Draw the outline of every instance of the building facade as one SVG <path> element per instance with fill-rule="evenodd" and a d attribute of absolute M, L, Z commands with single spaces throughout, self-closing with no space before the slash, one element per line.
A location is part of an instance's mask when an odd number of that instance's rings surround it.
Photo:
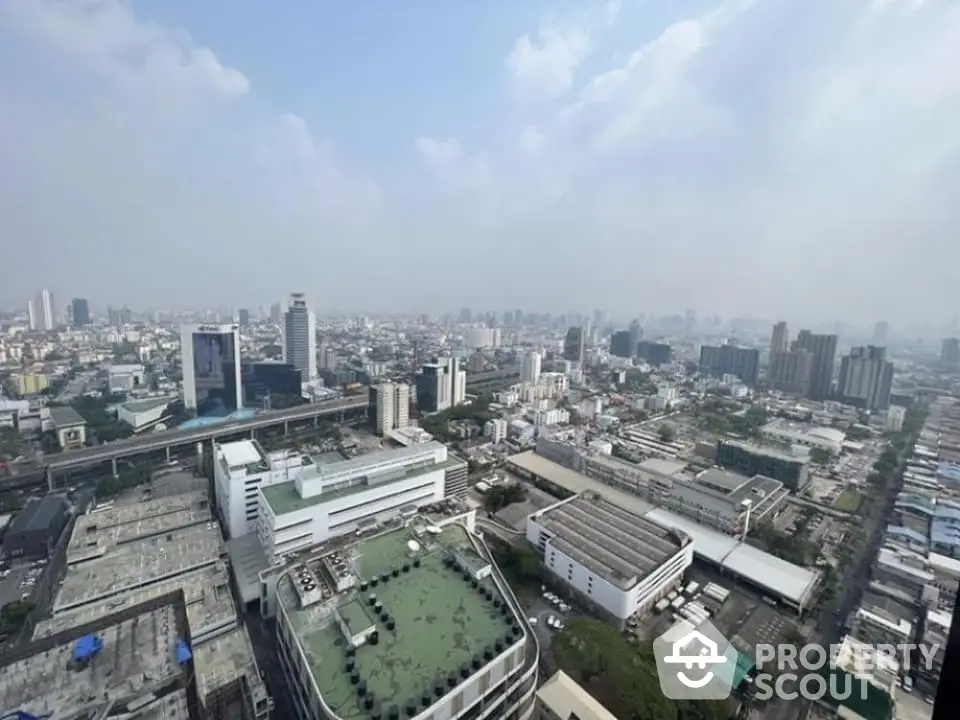
<path fill-rule="evenodd" d="M 799 492 L 808 482 L 808 460 L 790 455 L 772 448 L 721 438 L 717 445 L 716 463 L 720 466 L 746 476 L 762 475 L 779 481 L 792 492 Z"/>
<path fill-rule="evenodd" d="M 838 396 L 845 403 L 867 410 L 884 410 L 889 407 L 894 369 L 893 364 L 886 359 L 886 349 L 881 346 L 854 347 L 842 360 L 838 385 Z"/>
<path fill-rule="evenodd" d="M 181 354 L 184 406 L 187 410 L 202 412 L 206 406 L 221 405 L 228 411 L 234 411 L 243 406 L 239 328 L 236 324 L 223 325 L 184 325 L 181 329 Z"/>
<path fill-rule="evenodd" d="M 806 329 L 801 330 L 792 346 L 793 350 L 807 350 L 813 354 L 808 398 L 821 401 L 831 397 L 838 336 L 830 334 L 815 334 Z"/>
<path fill-rule="evenodd" d="M 742 347 L 730 344 L 718 346 L 702 346 L 700 354 L 699 367 L 701 372 L 715 376 L 720 376 L 728 374 L 736 376 L 745 384 L 752 385 L 756 384 L 759 374 L 759 351 L 754 348 Z"/>
<path fill-rule="evenodd" d="M 72 313 L 72 323 L 74 327 L 79 327 L 89 325 L 91 321 L 88 300 L 84 298 L 74 298 L 71 303 Z"/>
<path fill-rule="evenodd" d="M 303 293 L 293 293 L 290 297 L 284 319 L 284 360 L 292 365 L 301 373 L 302 381 L 306 382 L 316 377 L 317 373 L 316 328 L 315 316 L 309 307 Z"/>

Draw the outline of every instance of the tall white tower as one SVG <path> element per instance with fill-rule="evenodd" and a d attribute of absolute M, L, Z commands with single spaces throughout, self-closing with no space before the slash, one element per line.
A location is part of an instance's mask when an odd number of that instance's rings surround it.
<path fill-rule="evenodd" d="M 181 329 L 181 361 L 182 367 L 184 407 L 189 410 L 196 410 L 200 401 L 218 395 L 228 410 L 235 410 L 243 406 L 241 371 L 240 338 L 239 327 L 235 324 L 223 325 L 184 325 Z"/>
<path fill-rule="evenodd" d="M 531 383 L 535 384 L 538 382 L 541 370 L 541 357 L 538 351 L 531 351 L 523 356 L 521 367 L 521 382 Z"/>
<path fill-rule="evenodd" d="M 292 293 L 288 302 L 288 306 L 284 319 L 284 360 L 300 371 L 303 383 L 317 377 L 316 321 L 314 313 L 310 309 L 303 293 Z"/>

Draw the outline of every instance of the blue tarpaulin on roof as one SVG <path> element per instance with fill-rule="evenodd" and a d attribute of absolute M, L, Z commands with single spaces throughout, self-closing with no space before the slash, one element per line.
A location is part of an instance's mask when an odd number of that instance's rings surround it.
<path fill-rule="evenodd" d="M 182 665 L 188 662 L 192 657 L 192 653 L 188 645 L 179 637 L 176 642 L 175 651 L 175 657 L 178 664 Z"/>
<path fill-rule="evenodd" d="M 74 650 L 74 660 L 84 660 L 98 653 L 103 647 L 103 642 L 97 635 L 89 634 L 79 638 L 75 643 Z"/>

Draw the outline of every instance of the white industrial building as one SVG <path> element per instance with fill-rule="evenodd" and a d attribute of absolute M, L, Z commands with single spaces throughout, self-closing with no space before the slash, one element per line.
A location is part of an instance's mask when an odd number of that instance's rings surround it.
<path fill-rule="evenodd" d="M 667 529 L 619 507 L 596 493 L 579 495 L 551 506 L 528 517 L 526 529 L 527 540 L 544 555 L 544 564 L 554 575 L 573 589 L 586 601 L 597 606 L 621 622 L 636 614 L 643 615 L 658 601 L 681 583 L 684 573 L 693 561 L 694 547 L 689 537 L 678 531 Z"/>
<path fill-rule="evenodd" d="M 760 435 L 765 439 L 791 445 L 797 445 L 809 448 L 818 448 L 835 455 L 841 452 L 846 435 L 839 429 L 827 427 L 808 427 L 802 424 L 778 418 L 760 428 Z"/>
<path fill-rule="evenodd" d="M 257 531 L 268 555 L 280 556 L 324 542 L 330 538 L 376 527 L 403 515 L 413 513 L 421 506 L 437 502 L 462 490 L 467 480 L 467 462 L 448 455 L 446 446 L 435 441 L 423 444 L 378 452 L 328 464 L 316 463 L 302 468 L 295 479 L 260 487 Z"/>
<path fill-rule="evenodd" d="M 140 432 L 155 425 L 167 414 L 167 408 L 175 398 L 171 396 L 160 396 L 125 402 L 117 406 L 117 418 L 132 427 L 135 432 Z"/>
<path fill-rule="evenodd" d="M 110 393 L 126 393 L 144 385 L 146 372 L 143 364 L 114 364 L 107 367 L 108 381 L 108 388 Z"/>

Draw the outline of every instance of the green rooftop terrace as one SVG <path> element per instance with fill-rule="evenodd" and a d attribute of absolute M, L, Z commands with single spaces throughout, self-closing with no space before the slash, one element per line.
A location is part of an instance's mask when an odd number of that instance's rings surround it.
<path fill-rule="evenodd" d="M 463 680 L 461 668 L 470 675 L 480 667 L 472 665 L 475 659 L 486 663 L 520 638 L 520 625 L 490 579 L 475 582 L 450 563 L 454 551 L 464 557 L 473 553 L 464 529 L 449 525 L 437 538 L 427 541 L 415 558 L 409 557 L 407 543 L 412 535 L 403 529 L 359 542 L 354 548 L 363 582 L 359 589 L 340 596 L 338 613 L 351 628 L 363 624 L 365 616 L 374 618 L 378 638 L 352 650 L 336 622 L 319 623 L 313 607 L 287 612 L 305 650 L 318 687 L 327 705 L 343 720 L 369 719 L 375 707 L 385 714 L 396 705 L 401 717 L 406 717 L 408 704 L 422 710 Z M 282 598 L 286 608 L 296 607 L 291 586 L 288 593 L 281 585 Z M 482 559 L 474 554 L 478 566 Z"/>
<path fill-rule="evenodd" d="M 345 497 L 369 490 L 372 486 L 366 483 L 366 478 L 362 478 L 357 482 L 349 486 L 332 490 L 307 498 L 301 497 L 296 488 L 294 480 L 263 487 L 261 491 L 275 516 L 282 515 L 311 507 L 318 504 Z M 407 469 L 398 473 L 396 477 L 378 482 L 377 487 L 423 475 L 432 472 L 441 471 L 465 463 L 458 457 L 449 457 L 446 461 Z"/>

